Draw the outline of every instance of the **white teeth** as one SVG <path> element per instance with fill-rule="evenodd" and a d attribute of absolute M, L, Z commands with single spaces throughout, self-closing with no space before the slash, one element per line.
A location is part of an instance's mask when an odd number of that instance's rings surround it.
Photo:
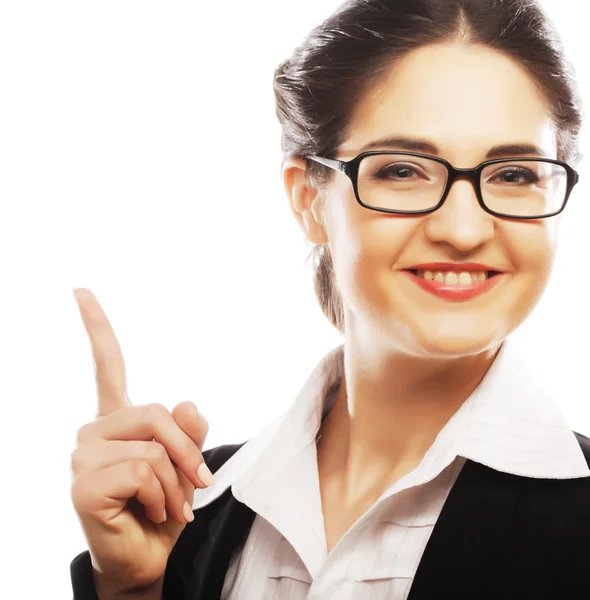
<path fill-rule="evenodd" d="M 446 272 L 426 270 L 417 270 L 417 275 L 427 280 L 433 281 L 447 285 L 471 286 L 473 282 L 483 281 L 488 278 L 488 273 L 484 271 L 474 272 L 476 271 L 470 272 L 464 271 L 459 273 L 451 271 Z"/>
<path fill-rule="evenodd" d="M 468 272 L 461 272 L 458 279 L 458 283 L 461 285 L 470 285 L 472 284 L 473 276 Z"/>
<path fill-rule="evenodd" d="M 456 272 L 448 272 L 444 280 L 446 285 L 457 285 L 459 282 L 459 278 Z M 471 277 L 469 276 L 469 277 L 471 281 Z"/>

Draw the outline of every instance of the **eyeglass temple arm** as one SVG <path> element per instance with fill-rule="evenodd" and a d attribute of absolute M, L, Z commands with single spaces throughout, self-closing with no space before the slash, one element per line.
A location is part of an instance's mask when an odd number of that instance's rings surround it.
<path fill-rule="evenodd" d="M 310 154 L 306 155 L 305 154 L 305 158 L 313 160 L 328 167 L 338 171 L 345 172 L 346 167 L 346 163 L 342 161 L 322 157 L 314 155 L 308 155 Z"/>

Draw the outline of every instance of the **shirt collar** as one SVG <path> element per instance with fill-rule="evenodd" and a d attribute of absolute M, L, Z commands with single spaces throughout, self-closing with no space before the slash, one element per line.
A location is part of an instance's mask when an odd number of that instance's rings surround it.
<path fill-rule="evenodd" d="M 519 349 L 513 341 L 504 342 L 493 363 L 476 389 L 446 424 L 425 456 L 416 474 L 438 472 L 459 455 L 501 471 L 527 477 L 564 479 L 590 476 L 590 471 L 578 442 L 550 394 L 544 389 L 535 374 L 519 357 Z M 310 443 L 314 443 L 323 418 L 332 406 L 344 368 L 344 344 L 330 351 L 318 362 L 291 407 L 243 445 L 215 474 L 215 484 L 208 488 L 195 490 L 193 509 L 204 507 L 215 500 L 230 486 L 245 487 L 252 484 L 261 474 L 293 456 Z"/>

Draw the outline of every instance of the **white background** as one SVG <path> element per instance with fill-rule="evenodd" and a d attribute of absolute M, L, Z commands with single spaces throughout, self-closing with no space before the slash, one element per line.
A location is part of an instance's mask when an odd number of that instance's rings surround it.
<path fill-rule="evenodd" d="M 245 441 L 290 405 L 317 360 L 342 340 L 323 317 L 312 290 L 311 262 L 304 264 L 310 249 L 290 212 L 280 178 L 280 129 L 274 113 L 272 71 L 313 28 L 340 4 L 335 0 L 188 2 L 111 1 L 93 2 L 12 0 L 0 7 L 0 246 L 2 285 L 0 320 L 1 471 L 0 530 L 2 557 L 0 597 L 70 598 L 69 563 L 86 545 L 70 501 L 70 458 L 77 429 L 96 415 L 95 392 L 90 348 L 70 288 L 89 286 L 98 296 L 116 330 L 126 356 L 131 398 L 136 403 L 160 402 L 171 408 L 184 399 L 194 400 L 212 425 L 206 447 Z M 589 169 L 580 165 L 581 179 L 564 216 L 557 264 L 547 293 L 533 315 L 514 336 L 539 373 L 556 392 L 556 399 L 573 430 L 590 435 L 588 273 Z M 586 104 L 590 104 L 590 65 L 584 57 L 588 34 L 580 0 L 547 2 L 578 73 Z M 586 132 L 582 149 L 589 151 Z"/>

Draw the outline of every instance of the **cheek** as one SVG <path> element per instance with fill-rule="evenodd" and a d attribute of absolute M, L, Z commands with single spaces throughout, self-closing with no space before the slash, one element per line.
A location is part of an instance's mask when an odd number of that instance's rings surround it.
<path fill-rule="evenodd" d="M 355 304 L 360 308 L 374 307 L 377 311 L 388 309 L 391 298 L 388 292 L 391 288 L 394 271 L 408 246 L 416 237 L 420 220 L 415 217 L 406 217 L 382 215 L 359 206 L 359 211 L 354 209 L 349 212 L 347 218 L 340 223 L 338 239 L 334 241 L 334 265 L 337 279 L 346 303 L 354 309 Z"/>
<path fill-rule="evenodd" d="M 531 222 L 525 223 L 511 223 L 507 222 L 499 232 L 499 247 L 503 249 L 507 260 L 514 271 L 511 284 L 506 286 L 504 295 L 501 303 L 505 310 L 505 317 L 521 323 L 532 311 L 539 301 L 549 281 L 555 257 L 556 239 L 553 225 L 548 222 Z"/>
<path fill-rule="evenodd" d="M 555 257 L 557 234 L 557 229 L 550 219 L 544 221 L 517 223 L 506 222 L 499 232 L 500 243 L 505 249 L 506 257 L 511 263 L 517 274 L 534 276 L 546 283 L 549 277 Z"/>

